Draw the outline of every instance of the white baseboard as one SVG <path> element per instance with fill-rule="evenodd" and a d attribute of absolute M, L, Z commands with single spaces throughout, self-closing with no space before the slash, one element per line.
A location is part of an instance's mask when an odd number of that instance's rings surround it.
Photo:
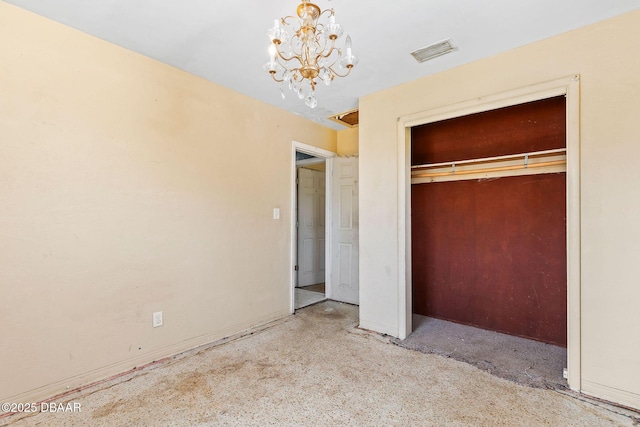
<path fill-rule="evenodd" d="M 640 410 L 640 394 L 638 394 L 618 389 L 582 379 L 582 388 L 581 392 L 587 395 L 608 401 L 613 403 L 632 408 L 636 410 Z"/>
<path fill-rule="evenodd" d="M 376 332 L 388 335 L 395 337 L 398 337 L 398 332 L 397 328 L 390 327 L 387 325 L 380 324 L 373 322 L 361 319 L 360 321 L 359 328 L 369 330 Z"/>

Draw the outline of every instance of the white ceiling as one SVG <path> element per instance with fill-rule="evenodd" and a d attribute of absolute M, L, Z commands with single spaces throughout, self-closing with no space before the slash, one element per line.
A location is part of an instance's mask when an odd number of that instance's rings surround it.
<path fill-rule="evenodd" d="M 338 79 L 329 87 L 322 85 L 317 88 L 318 108 L 310 109 L 292 93 L 286 90 L 287 99 L 281 99 L 280 88 L 262 68 L 268 59 L 266 32 L 276 18 L 294 14 L 300 0 L 255 0 L 251 1 L 177 0 L 3 0 L 5 1 L 235 90 L 336 129 L 344 127 L 325 119 L 330 115 L 357 107 L 359 97 L 511 49 L 639 8 L 640 0 L 397 0 L 393 2 L 380 0 L 316 0 L 321 9 L 334 8 L 337 22 L 341 23 L 353 40 L 353 51 L 361 60 L 348 78 Z M 450 37 L 459 50 L 425 63 L 418 64 L 409 53 L 414 50 Z"/>

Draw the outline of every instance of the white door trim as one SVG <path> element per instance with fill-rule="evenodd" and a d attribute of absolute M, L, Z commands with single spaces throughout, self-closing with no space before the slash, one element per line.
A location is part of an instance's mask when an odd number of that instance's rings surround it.
<path fill-rule="evenodd" d="M 411 143 L 411 127 L 452 118 L 562 95 L 566 96 L 566 121 L 567 169 L 566 174 L 567 230 L 567 352 L 568 384 L 572 390 L 581 390 L 581 301 L 580 196 L 580 75 L 574 75 L 556 80 L 418 113 L 398 118 L 397 134 L 398 144 L 398 226 L 398 332 L 400 340 L 406 338 L 412 329 L 411 280 L 411 170 L 410 165 Z"/>
<path fill-rule="evenodd" d="M 322 158 L 326 160 L 326 181 L 325 210 L 325 294 L 328 299 L 331 297 L 331 278 L 329 273 L 331 270 L 331 215 L 332 209 L 331 204 L 332 166 L 332 159 L 338 154 L 336 153 L 296 141 L 292 141 L 291 156 L 291 186 L 290 190 L 291 210 L 290 216 L 291 220 L 291 247 L 290 270 L 290 313 L 293 314 L 295 310 L 295 290 L 296 273 L 295 268 L 297 261 L 296 197 L 297 192 L 296 183 L 296 171 L 297 167 L 296 156 L 296 152 L 300 152 Z"/>

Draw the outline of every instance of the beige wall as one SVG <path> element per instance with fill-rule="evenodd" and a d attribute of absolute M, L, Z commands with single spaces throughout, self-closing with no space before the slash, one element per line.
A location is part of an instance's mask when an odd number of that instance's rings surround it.
<path fill-rule="evenodd" d="M 359 130 L 358 126 L 353 128 L 349 128 L 338 131 L 337 136 L 337 151 L 338 155 L 343 156 L 349 156 L 358 154 L 359 136 Z"/>
<path fill-rule="evenodd" d="M 581 216 L 581 372 L 580 388 L 585 392 L 610 400 L 640 408 L 640 311 L 637 306 L 640 299 L 640 223 L 637 219 L 640 205 L 637 188 L 640 181 L 640 170 L 638 166 L 640 125 L 640 56 L 635 54 L 640 38 L 640 10 L 464 66 L 365 97 L 360 100 L 360 224 L 361 324 L 391 334 L 399 334 L 398 266 L 398 155 L 397 118 L 577 74 L 581 76 L 580 134 Z"/>
<path fill-rule="evenodd" d="M 0 401 L 34 401 L 159 358 L 288 315 L 290 307 L 290 234 L 291 144 L 294 140 L 336 151 L 336 132 L 229 90 L 0 2 L 0 323 L 2 327 L 0 377 Z M 153 311 L 164 311 L 164 327 L 151 328 Z M 281 220 L 271 219 L 274 207 L 281 208 Z"/>

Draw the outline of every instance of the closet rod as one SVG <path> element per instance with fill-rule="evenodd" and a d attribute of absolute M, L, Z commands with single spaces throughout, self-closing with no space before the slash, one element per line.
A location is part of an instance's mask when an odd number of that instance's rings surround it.
<path fill-rule="evenodd" d="M 556 160 L 558 161 L 553 161 L 537 163 L 525 165 L 518 165 L 489 168 L 470 170 L 454 171 L 435 173 L 425 173 L 413 172 L 411 175 L 412 178 L 437 177 L 444 176 L 450 176 L 485 173 L 504 171 L 535 168 L 562 165 L 566 164 L 566 160 Z"/>
<path fill-rule="evenodd" d="M 410 166 L 413 170 L 447 166 L 456 165 L 456 166 L 461 165 L 509 160 L 513 160 L 526 157 L 530 158 L 549 156 L 566 153 L 566 148 L 557 149 L 545 150 L 527 153 L 506 155 L 474 159 L 427 164 Z"/>

